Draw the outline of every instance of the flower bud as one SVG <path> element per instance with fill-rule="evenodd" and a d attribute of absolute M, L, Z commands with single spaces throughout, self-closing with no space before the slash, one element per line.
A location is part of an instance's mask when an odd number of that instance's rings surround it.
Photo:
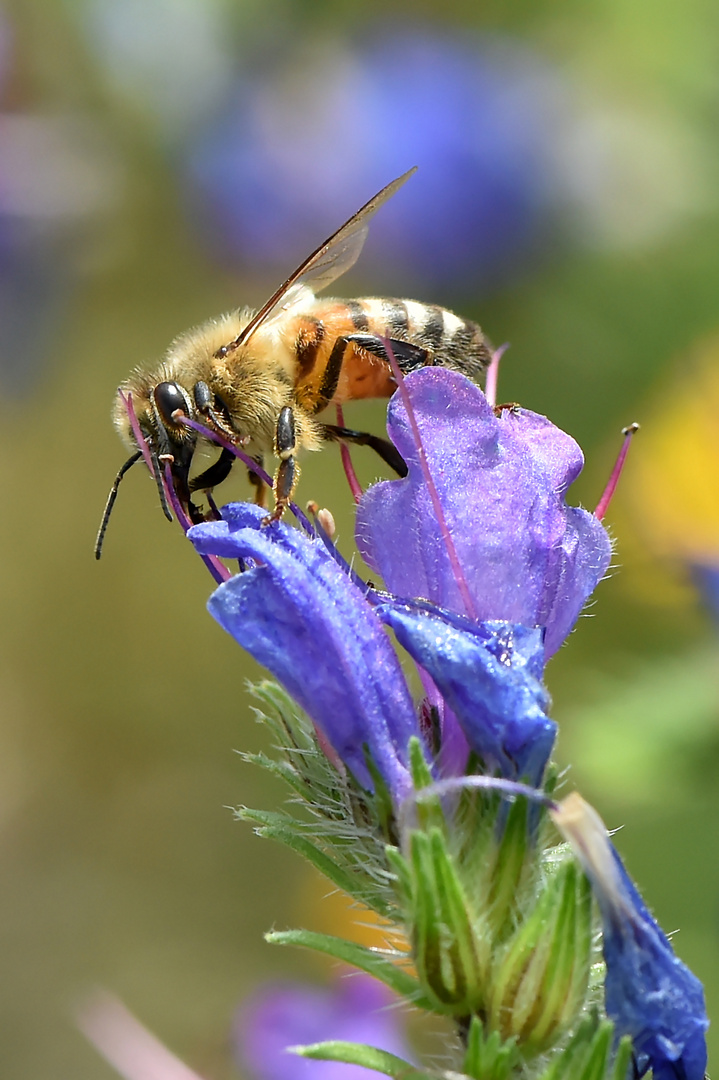
<path fill-rule="evenodd" d="M 565 861 L 548 881 L 535 907 L 509 940 L 496 961 L 489 1003 L 489 1026 L 507 1039 L 515 1036 L 525 1051 L 539 1053 L 550 1047 L 575 1018 L 584 1001 L 587 989 L 591 951 L 591 891 L 587 880 L 573 861 Z"/>

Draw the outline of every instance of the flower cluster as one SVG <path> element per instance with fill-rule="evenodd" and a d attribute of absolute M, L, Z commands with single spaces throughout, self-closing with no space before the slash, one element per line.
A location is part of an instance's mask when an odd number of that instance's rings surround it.
<path fill-rule="evenodd" d="M 455 1071 L 479 1080 L 520 1075 L 531 1062 L 537 1076 L 624 1078 L 632 1056 L 636 1076 L 652 1070 L 657 1080 L 703 1080 L 706 1020 L 700 985 L 676 957 L 621 866 L 602 825 L 589 808 L 550 802 L 555 776 L 550 760 L 556 732 L 543 679 L 546 661 L 561 647 L 611 560 L 611 543 L 597 516 L 566 504 L 566 492 L 584 464 L 577 444 L 545 418 L 519 408 L 492 409 L 479 389 L 457 373 L 428 368 L 409 376 L 389 407 L 388 433 L 409 466 L 406 478 L 377 484 L 362 497 L 357 514 L 357 546 L 384 587 L 367 584 L 349 568 L 321 529 L 310 537 L 280 522 L 263 528 L 261 510 L 244 504 L 225 507 L 221 520 L 194 527 L 189 534 L 199 553 L 239 560 L 242 571 L 219 586 L 208 607 L 220 624 L 280 682 L 295 704 L 274 693 L 274 731 L 285 738 L 286 758 L 275 766 L 308 808 L 309 820 L 245 811 L 260 829 L 302 852 L 342 888 L 389 919 L 403 933 L 406 946 L 398 955 L 382 956 L 347 942 L 299 931 L 271 939 L 319 948 L 378 977 L 418 1007 L 453 1018 L 463 1046 Z M 332 1042 L 304 1048 L 304 1054 L 367 1065 L 393 1075 L 432 1075 L 351 1043 Z M 597 899 L 603 931 L 605 1009 L 596 1004 L 592 893 Z M 423 687 L 419 705 L 410 687 L 415 678 Z M 556 827 L 570 843 L 557 844 Z"/>

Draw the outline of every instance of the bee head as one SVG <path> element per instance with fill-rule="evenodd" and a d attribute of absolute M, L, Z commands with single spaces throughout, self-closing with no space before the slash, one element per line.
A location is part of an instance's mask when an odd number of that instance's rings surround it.
<path fill-rule="evenodd" d="M 162 381 L 154 385 L 143 386 L 131 381 L 120 388 L 115 403 L 114 417 L 115 425 L 126 444 L 132 447 L 134 452 L 121 468 L 110 492 L 95 546 L 95 558 L 100 558 L 105 532 L 121 480 L 130 467 L 142 457 L 143 453 L 136 431 L 143 437 L 152 462 L 161 503 L 165 516 L 172 520 L 163 485 L 164 466 L 169 465 L 173 490 L 180 504 L 193 522 L 199 519 L 190 497 L 189 473 L 197 442 L 197 435 L 182 422 L 182 417 L 194 419 L 196 411 L 189 393 L 176 381 Z"/>

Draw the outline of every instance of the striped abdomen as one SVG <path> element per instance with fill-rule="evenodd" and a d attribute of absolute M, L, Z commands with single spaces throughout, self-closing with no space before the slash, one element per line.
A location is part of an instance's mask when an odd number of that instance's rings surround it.
<path fill-rule="evenodd" d="M 296 384 L 298 395 L 314 411 L 310 403 L 316 401 L 315 409 L 330 400 L 337 402 L 361 398 L 390 396 L 396 387 L 387 364 L 366 351 L 349 347 L 343 352 L 338 340 L 353 334 L 363 334 L 410 343 L 427 351 L 427 363 L 450 367 L 476 380 L 491 360 L 491 347 L 477 324 L 459 317 L 440 306 L 424 304 L 415 301 L 384 298 L 365 298 L 349 301 L 319 300 L 297 320 L 294 348 L 298 367 Z"/>

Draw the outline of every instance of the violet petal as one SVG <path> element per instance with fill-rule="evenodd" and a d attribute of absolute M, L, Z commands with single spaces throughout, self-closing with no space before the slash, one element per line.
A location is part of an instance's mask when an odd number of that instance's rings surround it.
<path fill-rule="evenodd" d="M 507 779 L 523 779 L 534 786 L 539 786 L 555 740 L 557 725 L 547 717 L 548 696 L 541 682 L 544 654 L 542 631 L 500 622 L 474 623 L 424 605 L 396 601 L 378 607 L 378 614 L 394 631 L 399 642 L 431 677 L 458 721 L 472 750 L 479 755 L 488 771 L 496 770 Z"/>
<path fill-rule="evenodd" d="M 323 732 L 338 755 L 363 785 L 373 787 L 362 748 L 366 746 L 395 799 L 400 801 L 411 785 L 406 765 L 408 740 L 418 732 L 414 706 L 398 661 L 387 635 L 363 596 L 331 558 L 323 545 L 280 523 L 263 529 L 261 509 L 240 503 L 224 510 L 226 520 L 199 525 L 187 533 L 199 552 L 253 561 L 252 567 L 221 585 L 209 599 L 209 611 L 234 639 L 277 678 Z"/>
<path fill-rule="evenodd" d="M 575 441 L 544 417 L 523 409 L 505 409 L 497 417 L 477 386 L 458 373 L 440 368 L 427 368 L 409 375 L 406 380 L 429 466 L 479 621 L 492 619 L 545 629 L 546 656 L 552 656 L 569 633 L 583 606 L 610 563 L 611 548 L 607 532 L 591 513 L 565 505 L 564 494 L 582 469 L 583 457 Z M 358 508 L 356 540 L 368 564 L 381 574 L 389 591 L 400 596 L 425 598 L 441 607 L 467 615 L 421 470 L 419 455 L 400 396 L 396 394 L 389 405 L 388 433 L 410 468 L 407 478 L 379 483 L 366 492 Z"/>
<path fill-rule="evenodd" d="M 643 1076 L 651 1067 L 654 1080 L 704 1080 L 707 1057 L 705 1035 L 708 1025 L 701 983 L 673 952 L 670 942 L 647 908 L 625 869 L 597 812 L 574 792 L 559 804 L 552 813 L 555 823 L 574 849 L 592 885 L 601 912 L 604 956 L 606 965 L 605 988 L 606 1010 L 618 1036 L 629 1035 L 633 1040 L 637 1076 Z"/>

